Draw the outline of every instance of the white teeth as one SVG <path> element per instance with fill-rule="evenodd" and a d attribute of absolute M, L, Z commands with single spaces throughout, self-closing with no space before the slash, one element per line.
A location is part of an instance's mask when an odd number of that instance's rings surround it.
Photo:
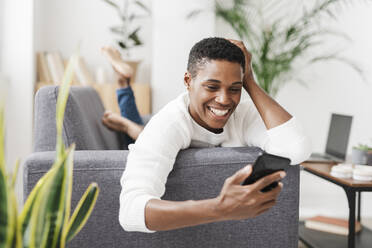
<path fill-rule="evenodd" d="M 210 107 L 210 109 L 215 115 L 219 116 L 223 116 L 230 110 L 221 110 Z"/>

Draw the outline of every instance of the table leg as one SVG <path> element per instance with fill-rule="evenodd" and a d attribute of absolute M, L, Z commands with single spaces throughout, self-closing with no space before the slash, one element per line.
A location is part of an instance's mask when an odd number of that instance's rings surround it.
<path fill-rule="evenodd" d="M 358 206 L 357 215 L 357 219 L 360 223 L 361 219 L 361 196 L 362 192 L 359 191 L 358 194 Z"/>
<path fill-rule="evenodd" d="M 356 196 L 356 192 L 353 190 L 348 188 L 344 188 L 345 191 L 348 199 L 349 209 L 349 228 L 348 243 L 348 247 L 350 248 L 354 248 L 355 246 L 355 218 Z"/>

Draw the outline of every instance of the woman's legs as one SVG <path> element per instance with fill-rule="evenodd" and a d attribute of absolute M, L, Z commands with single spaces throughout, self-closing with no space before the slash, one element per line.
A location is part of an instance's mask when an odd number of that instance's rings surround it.
<path fill-rule="evenodd" d="M 143 125 L 143 122 L 139 114 L 135 101 L 134 94 L 130 86 L 126 86 L 128 87 L 118 89 L 116 92 L 117 96 L 117 98 L 120 110 L 122 116 L 140 125 Z"/>
<path fill-rule="evenodd" d="M 114 69 L 117 73 L 119 77 L 118 79 L 118 83 L 120 87 L 117 91 L 117 97 L 120 110 L 122 116 L 119 115 L 110 111 L 106 111 L 102 119 L 103 124 L 109 128 L 113 130 L 123 132 L 129 135 L 132 139 L 136 140 L 139 135 L 143 129 L 143 122 L 139 114 L 135 101 L 133 92 L 129 84 L 133 72 L 132 68 L 128 65 L 122 60 L 119 52 L 115 49 L 111 47 L 103 47 L 102 50 L 103 54 L 108 58 Z"/>

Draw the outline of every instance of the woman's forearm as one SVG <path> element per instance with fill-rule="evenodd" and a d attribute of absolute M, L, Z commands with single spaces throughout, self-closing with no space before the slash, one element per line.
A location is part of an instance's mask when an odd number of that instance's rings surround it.
<path fill-rule="evenodd" d="M 222 220 L 216 206 L 216 199 L 199 200 L 195 201 L 194 200 L 182 201 L 171 201 L 152 199 L 147 204 L 145 210 L 145 221 L 148 229 L 156 231 L 161 231 L 193 226 Z"/>
<path fill-rule="evenodd" d="M 267 129 L 273 128 L 286 122 L 292 118 L 290 114 L 265 92 L 257 85 L 253 78 L 245 79 L 246 81 L 244 85 L 246 90 L 250 96 L 254 103 Z"/>

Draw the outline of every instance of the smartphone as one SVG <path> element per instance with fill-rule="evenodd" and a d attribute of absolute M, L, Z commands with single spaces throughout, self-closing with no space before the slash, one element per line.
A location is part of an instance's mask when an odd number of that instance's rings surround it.
<path fill-rule="evenodd" d="M 259 156 L 253 165 L 251 175 L 241 184 L 244 185 L 252 184 L 254 183 L 261 178 L 278 171 L 283 171 L 287 170 L 290 166 L 290 159 L 283 157 L 267 153 L 263 153 L 263 154 Z M 261 192 L 267 192 L 278 186 L 278 182 L 273 182 L 273 183 L 269 185 L 262 189 L 261 188 Z"/>

